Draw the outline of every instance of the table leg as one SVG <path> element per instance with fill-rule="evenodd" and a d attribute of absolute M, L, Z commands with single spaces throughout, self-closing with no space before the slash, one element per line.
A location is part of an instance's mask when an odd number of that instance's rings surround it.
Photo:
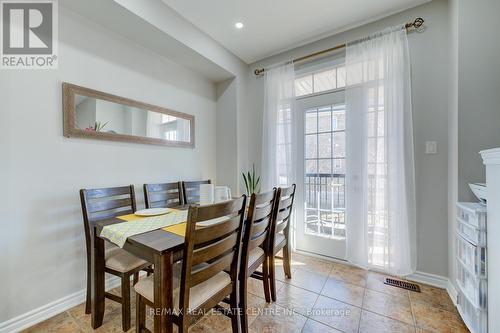
<path fill-rule="evenodd" d="M 172 279 L 173 259 L 171 251 L 161 255 L 155 255 L 154 260 L 154 299 L 156 307 L 154 318 L 154 333 L 172 333 L 173 328 L 172 319 L 170 315 L 170 311 L 173 311 L 173 292 Z"/>
<path fill-rule="evenodd" d="M 95 235 L 95 232 L 92 232 L 91 240 L 92 238 L 91 265 L 91 275 L 92 279 L 91 286 L 91 322 L 92 328 L 96 329 L 102 325 L 104 313 L 105 301 L 105 247 L 103 239 Z"/>

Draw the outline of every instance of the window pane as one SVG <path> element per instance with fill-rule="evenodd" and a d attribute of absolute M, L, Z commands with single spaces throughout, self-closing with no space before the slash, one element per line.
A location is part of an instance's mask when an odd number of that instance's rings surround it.
<path fill-rule="evenodd" d="M 317 156 L 317 139 L 316 135 L 306 135 L 305 150 L 306 158 L 316 158 Z"/>
<path fill-rule="evenodd" d="M 345 130 L 345 120 L 346 122 L 345 115 L 345 107 L 346 106 L 342 105 L 341 106 L 337 106 L 333 108 L 332 119 L 332 130 L 337 131 L 341 130 Z"/>
<path fill-rule="evenodd" d="M 320 134 L 318 135 L 319 149 L 318 154 L 319 152 L 319 158 L 330 158 L 332 152 L 331 147 L 332 149 L 331 142 L 331 133 L 326 133 L 324 134 Z"/>
<path fill-rule="evenodd" d="M 316 109 L 312 109 L 314 110 L 310 110 L 306 111 L 306 119 L 305 129 L 307 134 L 312 133 L 317 133 L 317 114 Z"/>
<path fill-rule="evenodd" d="M 314 76 L 314 92 L 319 92 L 334 89 L 336 85 L 335 78 L 335 71 L 334 69 L 332 70 L 328 70 L 323 72 L 315 73 Z"/>
<path fill-rule="evenodd" d="M 333 157 L 345 157 L 345 132 L 334 132 L 333 135 Z"/>
<path fill-rule="evenodd" d="M 325 108 L 320 108 L 318 111 L 318 117 L 319 115 L 318 124 L 318 128 L 319 132 L 322 132 L 331 131 L 331 110 L 330 106 Z"/>
<path fill-rule="evenodd" d="M 324 159 L 326 160 L 319 160 L 319 173 L 322 174 L 329 174 L 329 176 L 332 172 L 332 160 L 328 159 Z"/>
<path fill-rule="evenodd" d="M 336 174 L 345 174 L 346 170 L 345 165 L 345 159 L 333 159 L 333 173 Z"/>
<path fill-rule="evenodd" d="M 316 174 L 317 172 L 317 160 L 306 160 L 306 174 Z"/>
<path fill-rule="evenodd" d="M 337 88 L 344 87 L 346 84 L 346 71 L 344 66 L 337 68 Z"/>
<path fill-rule="evenodd" d="M 295 90 L 296 96 L 300 96 L 313 93 L 313 88 L 312 75 L 308 75 L 303 77 L 295 79 Z"/>

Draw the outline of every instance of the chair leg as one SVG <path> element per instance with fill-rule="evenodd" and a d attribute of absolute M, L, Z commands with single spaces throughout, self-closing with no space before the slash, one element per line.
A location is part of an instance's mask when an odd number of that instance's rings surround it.
<path fill-rule="evenodd" d="M 236 288 L 230 296 L 231 317 L 232 331 L 234 333 L 239 333 L 240 331 L 239 319 L 240 317 L 240 311 L 242 311 L 242 307 L 244 309 L 246 309 L 241 306 L 242 302 L 242 300 L 240 300 L 240 304 L 238 304 L 238 291 Z M 246 323 L 246 327 L 248 327 L 248 323 Z M 246 318 L 245 314 L 242 315 L 245 316 L 245 319 Z M 243 332 L 245 332 L 244 330 L 243 328 Z M 240 290 L 241 292 L 241 287 Z M 245 302 L 246 304 L 246 299 Z M 243 322 L 242 325 L 243 327 Z"/>
<path fill-rule="evenodd" d="M 143 297 L 138 294 L 137 293 L 136 300 L 136 333 L 141 333 L 142 331 L 145 326 L 146 313 L 145 312 L 145 304 L 142 299 L 142 298 Z"/>
<path fill-rule="evenodd" d="M 130 292 L 130 275 L 126 274 L 126 275 L 122 276 L 121 286 L 122 290 L 122 328 L 125 332 L 129 330 L 131 326 L 131 315 Z"/>
<path fill-rule="evenodd" d="M 85 314 L 90 314 L 91 312 L 91 275 L 90 264 L 88 261 L 87 266 L 88 264 L 87 271 L 87 278 L 86 295 Z"/>
<path fill-rule="evenodd" d="M 137 283 L 139 279 L 139 272 L 137 272 L 133 274 L 133 285 L 137 284 Z"/>
<path fill-rule="evenodd" d="M 287 242 L 284 248 L 283 249 L 283 265 L 284 271 L 286 278 L 291 279 L 291 253 L 288 241 Z"/>
<path fill-rule="evenodd" d="M 263 269 L 263 276 L 262 276 L 265 299 L 267 303 L 271 302 L 269 277 L 270 279 L 269 272 L 269 267 L 268 258 L 267 255 L 262 265 Z"/>
<path fill-rule="evenodd" d="M 247 279 L 245 278 L 240 281 L 239 295 L 239 299 L 240 305 L 239 309 L 241 328 L 242 333 L 247 333 L 248 331 L 248 315 L 247 311 L 248 307 L 247 288 Z"/>
<path fill-rule="evenodd" d="M 274 303 L 276 300 L 276 287 L 275 272 L 275 268 L 274 255 L 273 255 L 268 258 L 269 263 L 269 279 L 270 287 L 271 299 Z"/>

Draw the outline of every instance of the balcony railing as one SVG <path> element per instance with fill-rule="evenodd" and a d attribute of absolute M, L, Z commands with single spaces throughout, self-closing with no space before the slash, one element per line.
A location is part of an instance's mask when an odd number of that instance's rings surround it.
<path fill-rule="evenodd" d="M 345 238 L 345 174 L 315 173 L 307 173 L 305 179 L 305 233 L 331 238 Z"/>

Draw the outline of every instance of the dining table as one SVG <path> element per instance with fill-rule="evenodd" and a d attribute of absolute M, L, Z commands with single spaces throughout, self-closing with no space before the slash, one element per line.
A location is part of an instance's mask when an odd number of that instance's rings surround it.
<path fill-rule="evenodd" d="M 173 323 L 169 313 L 173 306 L 173 264 L 183 258 L 184 237 L 178 234 L 161 229 L 157 229 L 128 237 L 123 245 L 123 249 L 140 258 L 154 264 L 154 299 L 159 308 L 153 309 L 154 319 L 154 333 L 171 333 L 173 329 Z M 105 306 L 105 244 L 107 240 L 100 235 L 104 227 L 119 223 L 124 223 L 125 220 L 115 217 L 94 222 L 92 227 L 91 262 L 91 325 L 94 330 L 102 326 Z M 173 207 L 178 210 L 188 210 L 188 205 Z"/>

